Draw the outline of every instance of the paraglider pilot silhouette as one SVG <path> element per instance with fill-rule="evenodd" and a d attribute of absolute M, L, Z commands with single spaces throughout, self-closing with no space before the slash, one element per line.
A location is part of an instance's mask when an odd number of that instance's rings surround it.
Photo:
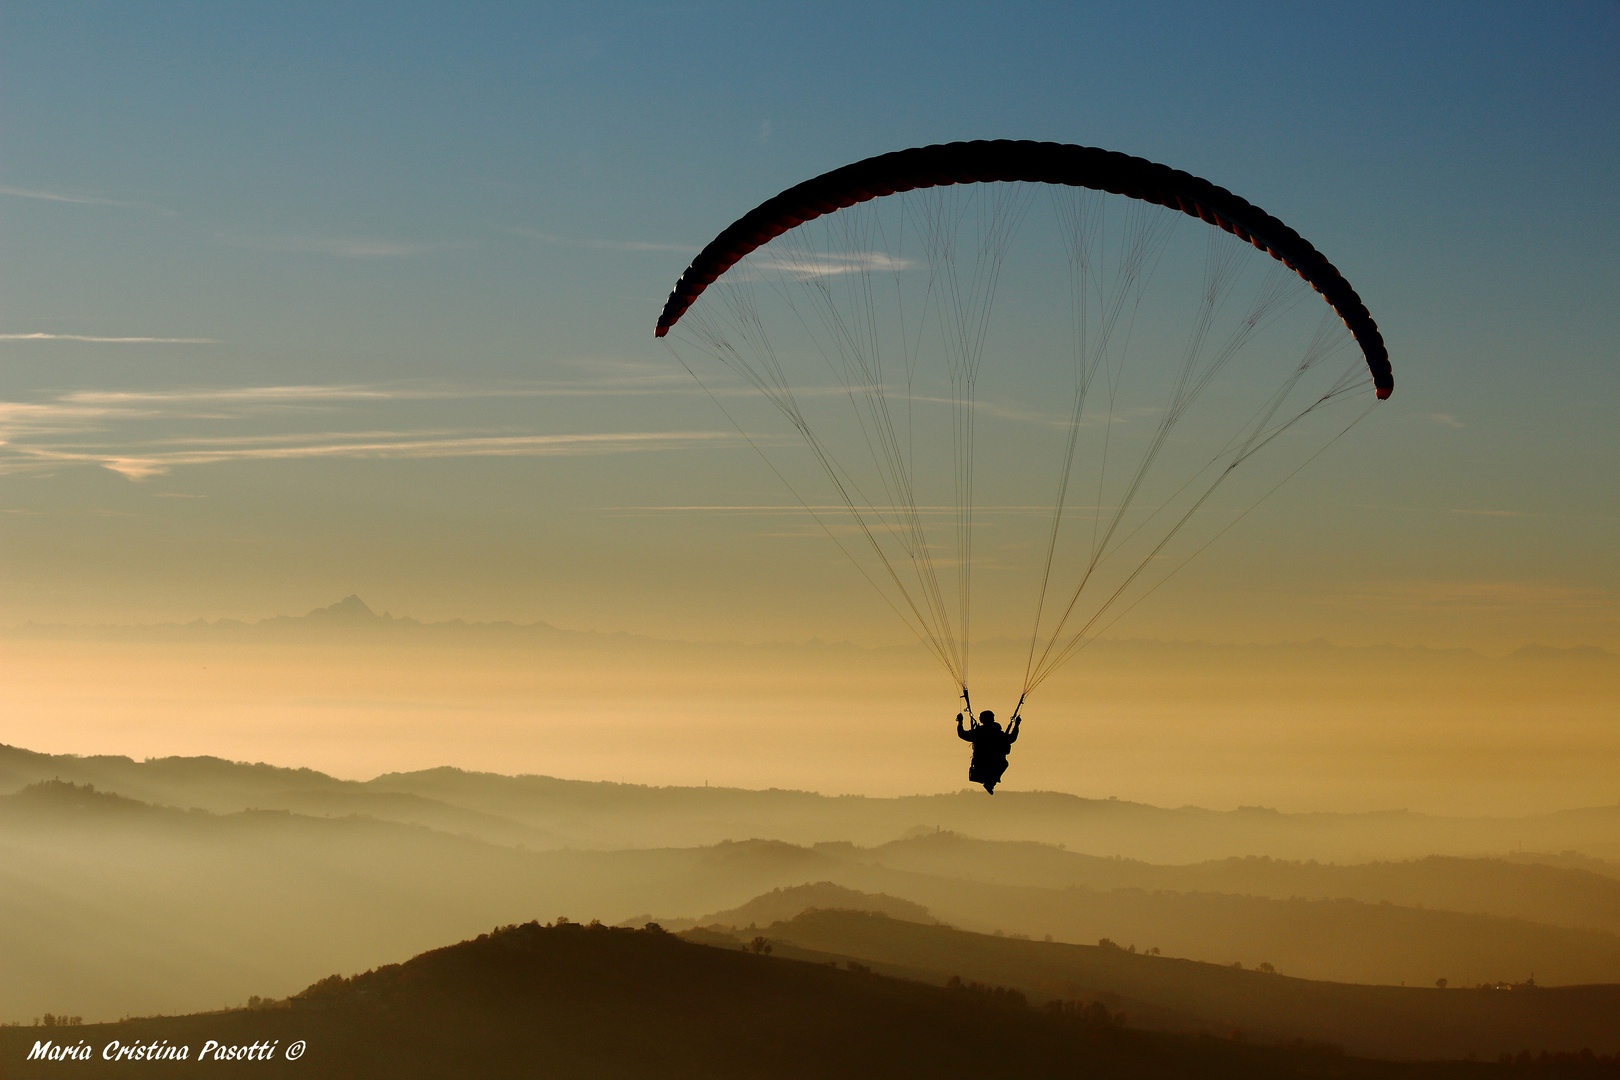
<path fill-rule="evenodd" d="M 972 717 L 970 708 L 967 712 L 969 727 L 963 728 L 963 712 L 956 715 L 958 737 L 973 744 L 973 750 L 969 771 L 969 782 L 982 784 L 991 795 L 1008 767 L 1007 755 L 1017 738 L 1022 717 L 1015 714 L 1007 729 L 1003 729 L 990 710 L 983 711 L 976 720 Z"/>

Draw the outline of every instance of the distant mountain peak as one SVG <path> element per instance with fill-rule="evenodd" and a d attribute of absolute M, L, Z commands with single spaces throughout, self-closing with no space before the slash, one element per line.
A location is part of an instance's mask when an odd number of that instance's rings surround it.
<path fill-rule="evenodd" d="M 383 615 L 378 615 L 356 594 L 351 594 L 341 600 L 326 607 L 313 609 L 304 618 L 317 621 L 339 621 L 352 623 L 381 621 L 390 617 Z"/>

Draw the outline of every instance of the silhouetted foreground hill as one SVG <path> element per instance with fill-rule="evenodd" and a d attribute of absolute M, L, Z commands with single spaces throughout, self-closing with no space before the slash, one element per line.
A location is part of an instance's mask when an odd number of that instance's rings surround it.
<path fill-rule="evenodd" d="M 1303 980 L 1277 974 L 1126 951 L 1120 947 L 1017 940 L 897 920 L 874 912 L 814 910 L 759 931 L 784 955 L 853 957 L 882 971 L 940 984 L 953 974 L 968 980 L 1017 988 L 1038 1003 L 1053 999 L 1102 1000 L 1128 1014 L 1133 1025 L 1172 1031 L 1225 1034 L 1237 1029 L 1259 1039 L 1324 1041 L 1346 1047 L 1352 1053 L 1384 1058 L 1460 1058 L 1472 1054 L 1494 1061 L 1501 1053 L 1590 1050 L 1607 1055 L 1620 1055 L 1620 985 L 1543 988 L 1528 986 L 1496 989 L 1374 986 Z M 708 938 L 725 944 L 724 934 Z"/>
<path fill-rule="evenodd" d="M 846 969 L 689 944 L 659 931 L 528 924 L 509 928 L 352 978 L 325 979 L 278 1008 L 68 1028 L 0 1030 L 0 1069 L 17 1078 L 59 1076 L 259 1075 L 349 1079 L 563 1077 L 572 1080 L 686 1078 L 961 1078 L 1086 1076 L 1092 1078 L 1481 1077 L 1507 1073 L 1499 1066 L 1473 1063 L 1393 1064 L 1345 1058 L 1324 1049 L 1263 1047 L 1235 1041 L 1124 1031 L 1093 1009 L 1062 1015 L 1031 1008 L 1009 994 L 970 987 L 936 988 Z M 113 1043 L 187 1047 L 189 1061 L 103 1062 L 103 1047 Z M 27 1061 L 36 1042 L 49 1038 L 95 1051 L 89 1062 Z M 227 1046 L 274 1046 L 271 1061 L 197 1060 L 208 1040 Z M 1613 1075 L 1611 1062 L 1570 1065 L 1586 1075 Z M 284 1051 L 301 1040 L 303 1057 L 289 1063 Z"/>

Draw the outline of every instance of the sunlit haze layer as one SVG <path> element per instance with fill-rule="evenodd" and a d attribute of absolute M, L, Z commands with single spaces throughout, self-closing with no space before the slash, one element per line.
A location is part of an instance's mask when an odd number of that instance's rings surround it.
<path fill-rule="evenodd" d="M 0 718 L 11 744 L 52 753 L 215 756 L 315 768 L 349 779 L 436 766 L 661 785 L 716 785 L 887 795 L 957 790 L 965 785 L 965 749 L 953 733 L 954 702 L 934 661 L 919 647 L 693 645 L 522 627 L 395 624 L 359 613 L 332 626 L 305 618 L 272 624 L 82 632 L 40 630 L 2 642 L 0 670 L 8 689 Z M 1594 651 L 1524 650 L 1502 659 L 1464 650 L 1175 644 L 1139 640 L 1096 643 L 1033 701 L 1006 785 L 1177 806 L 1267 805 L 1290 811 L 1403 809 L 1505 816 L 1615 802 L 1620 736 L 1612 722 L 1620 691 L 1620 658 Z M 981 646 L 982 688 L 974 705 L 1007 714 L 1024 659 L 1021 646 Z"/>
<path fill-rule="evenodd" d="M 1620 627 L 1619 218 L 1602 203 L 1620 169 L 1616 8 L 1187 5 L 925 8 L 502 6 L 468 8 L 65 5 L 0 9 L 0 235 L 0 685 L 0 743 L 61 754 L 208 755 L 322 769 L 347 778 L 438 765 L 605 780 L 887 794 L 952 790 L 966 784 L 956 687 L 755 452 L 791 452 L 782 430 L 735 426 L 651 331 L 668 290 L 698 249 L 745 210 L 794 183 L 872 154 L 976 137 L 1038 139 L 1118 149 L 1210 178 L 1290 223 L 1345 273 L 1381 326 L 1395 368 L 1395 392 L 1300 472 L 1230 528 L 1032 695 L 1007 785 L 1158 803 L 1517 814 L 1620 799 Z M 1022 557 L 985 516 L 972 688 L 976 707 L 1010 711 L 1026 665 L 1031 611 L 997 576 Z M 1048 419 L 986 398 L 981 425 L 984 503 L 1050 487 L 1017 440 Z M 431 622 L 545 624 L 592 639 L 485 628 L 173 626 L 302 615 L 356 593 L 375 611 Z M 1022 307 L 1043 279 L 1009 276 L 1005 323 L 1042 338 Z"/>

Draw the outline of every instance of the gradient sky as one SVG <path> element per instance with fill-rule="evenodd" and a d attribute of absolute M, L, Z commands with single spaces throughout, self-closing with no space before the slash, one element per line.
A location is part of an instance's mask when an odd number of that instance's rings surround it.
<path fill-rule="evenodd" d="M 1345 271 L 1383 327 L 1397 373 L 1396 396 L 1334 457 L 1120 631 L 1159 638 L 1459 645 L 1504 652 L 1528 641 L 1620 648 L 1619 217 L 1607 202 L 1620 171 L 1620 9 L 1611 4 L 1018 5 L 42 4 L 7 2 L 0 17 L 0 622 L 153 622 L 300 612 L 356 592 L 381 611 L 707 638 L 905 640 L 905 632 L 827 544 L 727 514 L 627 511 L 631 507 L 789 502 L 650 334 L 663 298 L 694 250 L 747 208 L 798 180 L 877 152 L 961 138 L 1033 138 L 1111 147 L 1175 165 L 1231 188 L 1297 227 Z"/>

